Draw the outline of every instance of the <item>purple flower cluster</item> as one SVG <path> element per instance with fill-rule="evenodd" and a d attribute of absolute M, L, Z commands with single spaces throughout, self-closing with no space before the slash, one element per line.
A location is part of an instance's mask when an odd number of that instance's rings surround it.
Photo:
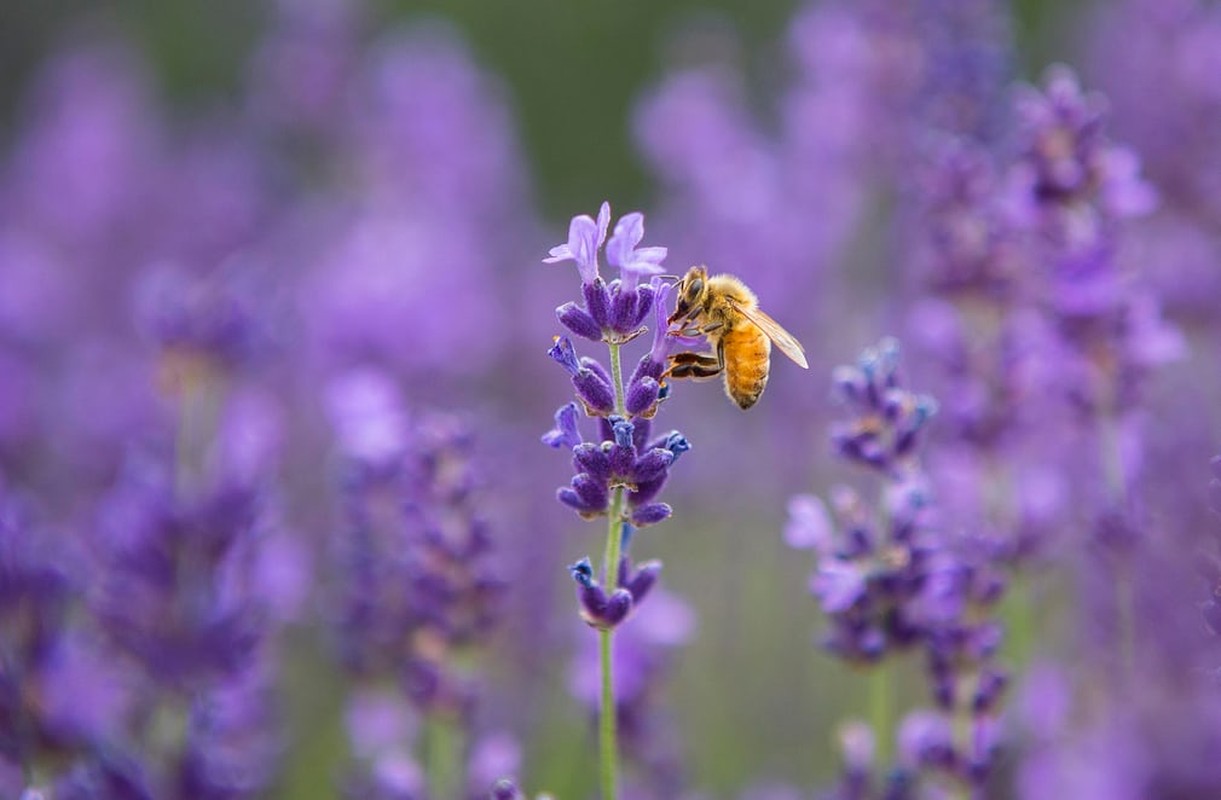
<path fill-rule="evenodd" d="M 1175 269 L 1151 269 L 1146 280 L 1179 322 L 1195 326 L 1216 327 L 1216 305 L 1210 302 L 1221 288 L 1215 265 L 1221 244 L 1215 230 L 1221 211 L 1218 177 L 1221 157 L 1209 132 L 1221 121 L 1221 98 L 1216 89 L 1215 61 L 1221 39 L 1221 15 L 1213 4 L 1199 0 L 1177 0 L 1165 3 L 1154 0 L 1125 0 L 1090 18 L 1087 48 L 1092 56 L 1088 67 L 1110 97 L 1114 130 L 1140 154 L 1144 171 L 1157 188 L 1161 202 L 1158 212 L 1129 239 L 1134 264 L 1175 264 Z"/>
<path fill-rule="evenodd" d="M 1030 255 L 1038 277 L 1031 287 L 1033 298 L 1050 313 L 1072 357 L 1081 360 L 1087 383 L 1068 387 L 1081 401 L 1105 414 L 1119 414 L 1134 404 L 1137 385 L 1149 369 L 1181 355 L 1182 345 L 1178 335 L 1161 321 L 1156 302 L 1140 292 L 1118 258 L 1119 227 L 1123 221 L 1147 214 L 1157 205 L 1156 193 L 1141 176 L 1137 155 L 1111 142 L 1105 133 L 1106 105 L 1100 95 L 1083 93 L 1074 73 L 1066 67 L 1054 67 L 1047 72 L 1043 89 L 1025 89 L 1017 98 L 1015 113 L 1019 134 L 1019 154 L 1009 173 L 1009 191 L 1016 225 L 1034 234 Z"/>
<path fill-rule="evenodd" d="M 587 520 L 610 515 L 625 548 L 635 528 L 656 524 L 672 515 L 672 507 L 656 499 L 668 479 L 670 468 L 691 445 L 675 430 L 652 439 L 652 419 L 669 391 L 662 384 L 670 350 L 682 341 L 668 334 L 665 303 L 670 287 L 659 282 L 638 284 L 640 276 L 658 274 L 667 249 L 659 247 L 637 248 L 643 236 L 643 215 L 634 213 L 623 216 L 606 246 L 607 259 L 620 270 L 621 277 L 607 286 L 599 275 L 598 256 L 610 223 L 610 204 L 603 203 L 597 222 L 584 214 L 572 220 L 568 242 L 553 248 L 547 262 L 575 260 L 581 275 L 585 306 L 568 303 L 556 309 L 560 321 L 576 334 L 611 345 L 614 370 L 608 370 L 594 357 L 578 357 L 570 339 L 558 336 L 548 354 L 568 373 L 581 405 L 570 402 L 555 412 L 555 425 L 541 440 L 553 448 L 571 450 L 574 473 L 570 486 L 557 490 L 557 499 Z M 601 627 L 613 627 L 626 619 L 634 597 L 638 602 L 656 578 L 660 565 L 652 563 L 634 571 L 627 565 L 607 565 L 609 591 L 598 584 L 587 559 L 571 567 L 587 621 Z M 653 346 L 644 354 L 624 387 L 619 364 L 619 347 L 644 332 L 642 323 L 652 310 Z M 582 407 L 585 415 L 596 419 L 598 437 L 587 441 L 579 428 Z M 639 595 L 621 581 L 632 576 Z M 611 500 L 626 494 L 625 509 Z"/>
<path fill-rule="evenodd" d="M 837 368 L 833 378 L 837 390 L 853 417 L 833 427 L 831 437 L 839 456 L 880 476 L 882 483 L 878 504 L 872 505 L 853 490 L 842 487 L 833 492 L 832 505 L 838 530 L 822 501 L 803 494 L 792 499 L 785 539 L 791 546 L 814 549 L 817 563 L 809 585 L 832 626 L 823 643 L 831 653 L 850 662 L 876 666 L 899 651 L 918 648 L 926 657 L 933 710 L 910 713 L 898 731 L 899 761 L 881 794 L 872 794 L 867 757 L 856 746 L 848 748 L 842 795 L 855 798 L 912 796 L 920 775 L 930 775 L 933 783 L 945 778 L 976 788 L 984 786 L 995 764 L 997 704 L 1009 679 L 995 662 L 1002 632 L 991 616 L 1007 585 L 1002 567 L 1008 551 L 996 541 L 947 531 L 938 515 L 917 450 L 925 425 L 937 408 L 933 400 L 904 389 L 898 375 L 899 344 L 889 338 L 864 352 L 855 366 Z M 892 732 L 880 729 L 875 735 L 886 738 Z"/>
<path fill-rule="evenodd" d="M 544 263 L 576 262 L 580 275 L 584 306 L 571 301 L 557 308 L 556 313 L 561 323 L 575 334 L 594 341 L 619 342 L 627 341 L 637 335 L 655 300 L 655 285 L 639 283 L 642 277 L 662 274 L 660 263 L 668 253 L 665 247 L 637 247 L 644 236 L 643 215 L 635 211 L 618 220 L 611 238 L 607 240 L 611 212 L 609 203 L 603 202 L 596 221 L 586 214 L 572 218 L 567 242 L 552 248 Z M 600 274 L 598 253 L 604 246 L 608 262 L 619 269 L 620 277 L 607 284 Z"/>
<path fill-rule="evenodd" d="M 611 494 L 616 487 L 628 489 L 626 522 L 638 528 L 668 519 L 673 511 L 667 503 L 655 501 L 669 476 L 669 469 L 691 446 L 679 432 L 672 431 L 649 441 L 651 425 L 648 419 L 639 417 L 632 420 L 613 415 L 598 418 L 599 441 L 586 441 L 577 429 L 578 411 L 576 403 L 569 403 L 556 412 L 556 428 L 544 435 L 544 441 L 554 448 L 571 448 L 574 475 L 570 486 L 557 490 L 557 499 L 587 520 L 609 514 Z"/>
<path fill-rule="evenodd" d="M 277 769 L 281 749 L 270 659 L 266 646 L 266 589 L 260 585 L 261 557 L 267 517 L 251 488 L 231 485 L 194 498 L 175 490 L 155 463 L 134 463 L 105 502 L 93 538 L 76 549 L 51 551 L 51 540 L 15 497 L 5 495 L 0 525 L 0 593 L 4 598 L 2 701 L 6 711 L 0 733 L 4 756 L 28 772 L 52 778 L 56 797 L 252 797 L 266 788 Z M 159 740 L 177 725 L 180 738 L 172 745 Z"/>
<path fill-rule="evenodd" d="M 0 175 L 0 470 L 5 475 L 0 636 L 0 796 L 45 790 L 55 797 L 241 798 L 264 795 L 281 768 L 279 631 L 307 608 L 309 556 L 330 513 L 320 474 L 330 444 L 317 425 L 317 391 L 356 368 L 442 377 L 420 391 L 463 382 L 474 359 L 501 355 L 473 326 L 454 324 L 435 296 L 463 296 L 463 308 L 491 320 L 511 304 L 486 290 L 533 224 L 499 87 L 476 66 L 455 36 L 438 28 L 365 44 L 360 9 L 284 2 L 273 14 L 249 84 L 202 116 L 188 107 L 165 110 L 134 47 L 76 37 L 38 73 L 21 109 Z M 475 514 L 455 533 L 470 486 L 448 486 L 448 495 L 419 499 L 444 517 L 401 508 L 420 528 L 400 592 L 418 620 L 416 660 L 395 664 L 415 698 L 447 713 L 468 704 L 467 676 L 451 668 L 454 652 L 486 638 L 504 587 L 487 569 L 490 533 Z M 366 488 L 407 451 L 395 451 L 396 419 L 370 407 L 368 395 L 351 401 L 367 424 L 349 423 L 339 434 L 361 455 Z M 432 422 L 411 433 L 413 448 L 429 437 L 433 462 L 410 465 L 421 486 L 469 454 L 466 434 Z M 471 743 L 471 761 L 497 749 Z"/>
<path fill-rule="evenodd" d="M 610 224 L 610 207 L 603 203 L 597 221 L 584 215 L 572 219 L 568 242 L 553 248 L 547 262 L 575 260 L 581 276 L 584 305 L 568 302 L 557 309 L 558 320 L 574 333 L 608 345 L 611 369 L 590 357 L 579 357 L 568 337 L 557 337 L 549 354 L 568 374 L 580 404 L 571 401 L 555 412 L 555 427 L 541 437 L 545 445 L 571 451 L 574 474 L 569 486 L 558 489 L 557 500 L 585 519 L 607 517 L 607 540 L 601 580 L 588 557 L 568 567 L 575 582 L 582 620 L 599 631 L 597 651 L 578 667 L 582 699 L 600 714 L 602 794 L 615 797 L 620 746 L 630 761 L 638 764 L 665 796 L 671 796 L 679 785 L 673 758 L 656 758 L 664 751 L 644 743 L 644 731 L 655 728 L 657 715 L 640 687 L 660 681 L 661 671 L 648 647 L 634 647 L 632 635 L 647 629 L 647 620 L 624 626 L 657 584 L 662 565 L 658 560 L 633 565 L 629 549 L 635 530 L 670 518 L 673 508 L 657 499 L 676 460 L 691 446 L 677 430 L 653 438 L 651 421 L 670 392 L 664 382 L 671 349 L 691 343 L 669 332 L 666 304 L 671 288 L 658 278 L 666 248 L 638 246 L 643 237 L 643 215 L 634 212 L 621 218 L 605 248 L 609 263 L 619 268 L 620 278 L 606 285 L 598 273 L 598 255 Z M 620 348 L 646 331 L 643 323 L 652 311 L 653 341 L 624 385 Z M 582 408 L 586 416 L 595 418 L 598 436 L 587 441 L 579 427 Z M 612 635 L 622 627 L 624 633 L 614 646 Z M 645 275 L 654 276 L 648 285 L 638 282 Z"/>
<path fill-rule="evenodd" d="M 898 374 L 899 346 L 896 340 L 888 338 L 862 353 L 856 365 L 839 367 L 833 374 L 834 389 L 853 415 L 850 422 L 836 425 L 830 434 L 839 456 L 868 467 L 896 479 L 911 471 L 917 448 L 926 424 L 936 412 L 937 404 L 930 396 L 913 394 L 901 387 Z"/>
<path fill-rule="evenodd" d="M 370 688 L 386 682 L 398 688 L 390 693 L 366 691 L 349 697 L 351 734 L 356 742 L 371 742 L 353 749 L 362 762 L 360 773 L 350 778 L 349 794 L 362 797 L 397 797 L 395 786 L 412 786 L 410 797 L 425 791 L 423 777 L 403 777 L 429 769 L 428 796 L 445 796 L 469 777 L 473 791 L 485 791 L 487 783 L 476 787 L 474 776 L 475 739 L 455 753 L 462 776 L 437 774 L 424 755 L 413 755 L 406 722 L 396 723 L 399 735 L 380 735 L 384 720 L 418 718 L 424 726 L 446 725 L 469 735 L 475 731 L 480 683 L 470 658 L 498 624 L 505 585 L 496 565 L 490 526 L 482 511 L 481 488 L 485 482 L 474 437 L 468 425 L 453 417 L 435 413 L 406 417 L 391 379 L 376 372 L 360 372 L 337 382 L 332 391 L 332 410 L 341 448 L 345 526 L 337 544 L 343 566 L 341 612 L 336 620 L 344 663 L 356 682 Z"/>

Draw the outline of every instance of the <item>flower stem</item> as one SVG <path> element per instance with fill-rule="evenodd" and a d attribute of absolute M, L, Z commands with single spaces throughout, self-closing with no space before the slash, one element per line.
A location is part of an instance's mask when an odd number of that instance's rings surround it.
<path fill-rule="evenodd" d="M 617 793 L 616 789 L 617 777 L 617 725 L 612 670 L 612 646 L 613 630 L 603 628 L 599 631 L 600 643 L 600 657 L 602 668 L 600 737 L 600 778 L 601 792 L 603 800 L 615 800 Z"/>
<path fill-rule="evenodd" d="M 623 383 L 620 351 L 621 345 L 617 343 L 609 343 L 612 382 L 615 393 L 615 413 L 621 416 L 625 415 L 625 395 Z"/>
<path fill-rule="evenodd" d="M 430 796 L 438 798 L 456 797 L 460 796 L 459 777 L 461 773 L 461 761 L 462 741 L 461 732 L 452 720 L 435 715 L 428 720 L 426 730 L 427 752 L 427 771 Z"/>
<path fill-rule="evenodd" d="M 599 631 L 601 683 L 600 724 L 599 728 L 600 778 L 602 800 L 614 800 L 617 796 L 617 709 L 615 698 L 613 675 L 613 629 L 606 628 Z M 618 588 L 618 570 L 621 554 L 624 495 L 623 486 L 614 489 L 608 517 L 608 528 L 604 554 L 604 583 L 610 593 Z M 625 404 L 619 343 L 609 343 L 612 381 L 615 393 L 615 411 L 622 416 L 625 412 Z"/>
<path fill-rule="evenodd" d="M 874 731 L 877 775 L 884 781 L 891 765 L 894 730 L 894 705 L 892 671 L 889 659 L 883 658 L 870 669 L 870 701 L 871 723 Z"/>
<path fill-rule="evenodd" d="M 616 800 L 617 762 L 617 710 L 614 693 L 613 670 L 613 628 L 599 629 L 600 645 L 601 689 L 600 720 L 600 767 L 602 800 Z M 620 559 L 622 521 L 623 487 L 616 487 L 610 510 L 607 539 L 605 552 L 604 581 L 610 591 L 617 589 L 618 563 Z"/>

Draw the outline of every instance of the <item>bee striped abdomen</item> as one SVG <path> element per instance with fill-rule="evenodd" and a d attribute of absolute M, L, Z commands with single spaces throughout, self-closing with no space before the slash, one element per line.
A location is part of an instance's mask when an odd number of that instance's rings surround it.
<path fill-rule="evenodd" d="M 753 406 L 761 396 L 767 383 L 769 372 L 771 343 L 767 336 L 755 325 L 746 322 L 726 333 L 722 340 L 725 363 L 725 388 L 728 395 L 741 409 L 746 410 Z"/>

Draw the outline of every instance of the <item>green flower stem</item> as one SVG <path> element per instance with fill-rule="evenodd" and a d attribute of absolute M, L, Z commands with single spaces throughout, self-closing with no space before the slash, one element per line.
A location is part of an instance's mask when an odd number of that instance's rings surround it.
<path fill-rule="evenodd" d="M 602 800 L 614 800 L 617 796 L 617 718 L 613 676 L 613 629 L 601 629 L 599 633 L 601 681 L 600 723 L 599 728 L 600 776 Z M 608 528 L 604 554 L 604 583 L 608 594 L 618 588 L 618 567 L 621 555 L 624 490 L 621 485 L 614 489 L 608 517 Z M 609 343 L 612 380 L 615 394 L 615 414 L 625 415 L 625 397 L 622 375 L 620 343 Z"/>
<path fill-rule="evenodd" d="M 617 710 L 614 693 L 613 670 L 613 629 L 606 628 L 599 630 L 600 644 L 601 695 L 600 712 L 600 781 L 603 800 L 615 800 L 617 777 Z M 617 588 L 618 571 L 617 566 L 620 556 L 621 534 L 621 517 L 623 501 L 623 487 L 616 487 L 610 510 L 605 556 L 605 583 L 609 593 Z"/>
<path fill-rule="evenodd" d="M 432 716 L 426 724 L 426 768 L 430 796 L 438 798 L 458 797 L 462 795 L 460 783 L 463 744 L 461 732 L 452 720 L 439 716 Z"/>
<path fill-rule="evenodd" d="M 600 643 L 600 658 L 602 669 L 600 734 L 600 786 L 603 800 L 614 800 L 617 796 L 617 726 L 612 669 L 612 646 L 613 630 L 603 628 L 599 631 Z"/>
<path fill-rule="evenodd" d="M 971 733 L 972 717 L 971 700 L 978 686 L 979 673 L 973 670 L 967 674 L 960 676 L 956 681 L 951 733 L 955 749 L 965 754 L 971 751 Z M 956 800 L 969 800 L 972 791 L 966 781 L 960 778 L 953 785 L 950 796 Z"/>
<path fill-rule="evenodd" d="M 625 397 L 622 374 L 620 351 L 621 345 L 617 343 L 609 344 L 611 371 L 611 375 L 615 393 L 615 414 L 625 416 Z"/>
<path fill-rule="evenodd" d="M 870 668 L 870 714 L 875 740 L 875 764 L 879 777 L 885 777 L 891 766 L 895 721 L 893 673 L 891 666 L 891 659 L 884 658 Z"/>

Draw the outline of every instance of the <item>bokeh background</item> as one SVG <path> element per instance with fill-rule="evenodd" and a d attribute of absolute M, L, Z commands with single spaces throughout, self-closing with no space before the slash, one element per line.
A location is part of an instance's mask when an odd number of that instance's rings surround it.
<path fill-rule="evenodd" d="M 0 15 L 0 468 L 12 530 L 38 529 L 69 589 L 46 637 L 81 645 L 122 690 L 30 669 L 17 677 L 45 710 L 66 695 L 107 710 L 4 752 L 27 754 L 45 787 L 97 752 L 127 749 L 164 780 L 156 749 L 192 748 L 193 703 L 222 679 L 170 682 L 138 725 L 129 721 L 142 685 L 157 684 L 154 634 L 134 649 L 112 604 L 171 602 L 179 588 L 114 598 L 133 545 L 110 529 L 156 505 L 129 484 L 168 482 L 169 507 L 228 478 L 267 498 L 246 592 L 258 598 L 261 720 L 231 723 L 254 741 L 225 790 L 177 789 L 164 796 L 312 798 L 379 795 L 353 777 L 364 771 L 410 787 L 434 746 L 398 677 L 352 654 L 387 648 L 351 617 L 355 595 L 396 572 L 360 577 L 352 563 L 396 555 L 352 540 L 360 520 L 377 519 L 376 477 L 351 477 L 428 443 L 434 411 L 455 414 L 470 435 L 478 517 L 485 518 L 495 554 L 479 563 L 507 587 L 496 598 L 497 621 L 461 659 L 482 685 L 468 747 L 485 757 L 471 784 L 506 775 L 560 798 L 593 797 L 597 764 L 590 710 L 577 691 L 592 633 L 579 621 L 566 564 L 601 551 L 602 526 L 578 519 L 552 499 L 571 476 L 567 458 L 538 443 L 572 388 L 548 357 L 557 305 L 580 297 L 575 268 L 540 263 L 577 213 L 645 211 L 647 244 L 669 245 L 671 272 L 700 261 L 741 275 L 810 351 L 809 373 L 777 357 L 767 396 L 744 416 L 712 384 L 678 385 L 656 420 L 693 442 L 666 491 L 674 518 L 637 534 L 635 555 L 663 560 L 666 592 L 633 621 L 651 653 L 638 776 L 640 797 L 808 797 L 837 779 L 840 723 L 869 713 L 870 681 L 817 646 L 824 623 L 807 587 L 812 561 L 783 543 L 789 497 L 861 478 L 830 454 L 830 371 L 888 333 L 905 339 L 907 385 L 939 395 L 963 389 L 946 376 L 919 248 L 924 135 L 940 126 L 1006 153 L 1013 149 L 1012 89 L 1061 61 L 1111 98 L 1110 136 L 1137 153 L 1162 202 L 1154 214 L 1122 220 L 1124 290 L 1157 300 L 1168 326 L 1140 371 L 1139 423 L 1122 429 L 1149 559 L 1136 591 L 1150 616 L 1139 647 L 1191 653 L 1179 666 L 1194 677 L 1208 664 L 1195 552 L 1209 542 L 1208 460 L 1218 447 L 1221 211 L 1221 22 L 1210 3 L 1166 3 L 1209 22 L 1186 26 L 1151 2 L 886 3 L 485 1 L 87 2 L 12 0 Z M 1176 772 L 1149 743 L 1181 698 L 1156 698 L 1122 743 L 1103 740 L 1106 700 L 1088 697 L 1081 747 L 1065 745 L 1058 791 L 1041 795 L 1018 779 L 1038 737 L 1025 676 L 1059 675 L 1069 695 L 1110 663 L 1115 612 L 1084 603 L 1095 539 L 1077 532 L 1103 473 L 1063 408 L 1024 430 L 1047 441 L 1011 456 L 1047 494 L 1050 551 L 997 613 L 1009 626 L 1014 739 L 988 797 L 1212 797 L 1217 777 L 1202 774 L 1215 734 Z M 378 690 L 395 746 L 387 767 L 351 720 L 359 691 Z M 1140 753 L 1141 774 L 1110 784 L 1085 779 L 1092 754 Z M 904 709 L 924 703 L 923 662 L 913 654 L 893 670 Z M 939 462 L 952 520 L 970 520 L 961 460 Z M 961 431 L 951 423 L 931 429 L 929 449 L 953 450 Z M 4 787 L 23 783 L 10 762 Z"/>

